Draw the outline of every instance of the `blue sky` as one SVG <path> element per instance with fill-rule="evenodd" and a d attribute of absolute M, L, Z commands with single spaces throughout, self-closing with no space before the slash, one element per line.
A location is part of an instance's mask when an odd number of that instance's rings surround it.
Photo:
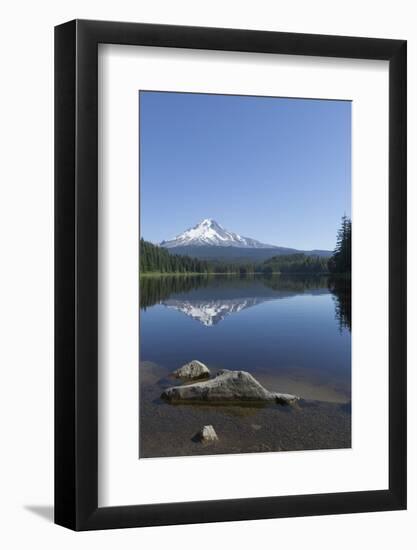
<path fill-rule="evenodd" d="M 213 218 L 225 228 L 266 243 L 303 249 L 333 249 L 341 217 L 345 213 L 350 217 L 351 201 L 351 102 L 336 101 L 154 92 L 140 92 L 140 170 L 141 192 L 141 236 L 152 243 L 172 238 L 205 218 Z"/>

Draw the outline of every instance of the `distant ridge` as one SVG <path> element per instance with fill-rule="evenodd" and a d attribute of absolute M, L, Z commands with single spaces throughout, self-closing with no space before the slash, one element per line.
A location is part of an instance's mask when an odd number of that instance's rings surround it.
<path fill-rule="evenodd" d="M 263 243 L 253 238 L 245 237 L 226 229 L 213 219 L 207 218 L 195 226 L 185 231 L 173 239 L 161 242 L 160 246 L 166 248 L 170 253 L 189 256 L 206 260 L 226 260 L 235 262 L 242 261 L 263 261 L 277 255 L 303 253 L 310 256 L 330 257 L 333 252 L 319 249 L 306 251 Z"/>
<path fill-rule="evenodd" d="M 171 254 L 175 254 L 192 257 L 201 260 L 220 260 L 235 263 L 250 261 L 261 262 L 278 255 L 303 254 L 310 256 L 315 256 L 328 258 L 333 254 L 329 251 L 322 250 L 302 251 L 294 249 L 282 247 L 268 248 L 248 248 L 209 246 L 185 246 L 183 247 L 174 247 L 165 249 Z"/>

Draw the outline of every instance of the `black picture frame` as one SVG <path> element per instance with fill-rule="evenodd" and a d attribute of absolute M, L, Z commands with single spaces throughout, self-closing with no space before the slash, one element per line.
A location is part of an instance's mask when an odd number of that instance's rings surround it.
<path fill-rule="evenodd" d="M 98 21 L 74 20 L 55 27 L 55 523 L 76 530 L 85 530 L 332 514 L 406 509 L 406 41 L 214 28 L 206 28 Z M 385 490 L 254 498 L 112 507 L 98 507 L 98 348 L 98 129 L 98 45 L 104 43 L 328 57 L 385 60 L 389 61 L 389 488 Z"/>

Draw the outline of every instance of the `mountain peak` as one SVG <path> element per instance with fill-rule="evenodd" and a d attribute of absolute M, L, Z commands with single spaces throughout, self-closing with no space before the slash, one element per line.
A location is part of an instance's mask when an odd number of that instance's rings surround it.
<path fill-rule="evenodd" d="M 173 239 L 161 243 L 162 247 L 171 248 L 189 246 L 216 246 L 227 247 L 250 248 L 274 248 L 273 245 L 264 244 L 254 239 L 240 236 L 240 235 L 226 229 L 212 218 L 205 218 L 195 226 L 188 229 Z"/>
<path fill-rule="evenodd" d="M 217 228 L 224 229 L 217 221 L 212 218 L 207 218 L 203 220 L 198 224 L 194 227 L 213 227 Z"/>
<path fill-rule="evenodd" d="M 219 225 L 214 219 L 210 218 L 207 218 L 203 220 L 198 224 L 194 227 L 206 227 L 219 226 Z"/>

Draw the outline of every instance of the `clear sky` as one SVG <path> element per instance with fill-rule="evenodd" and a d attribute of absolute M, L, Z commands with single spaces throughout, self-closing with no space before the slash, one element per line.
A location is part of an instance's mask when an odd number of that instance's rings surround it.
<path fill-rule="evenodd" d="M 141 236 L 152 243 L 170 239 L 206 218 L 212 218 L 226 228 L 247 237 L 252 237 L 265 243 L 302 249 L 333 249 L 341 217 L 345 213 L 350 217 L 351 201 L 351 102 L 337 101 L 154 92 L 140 92 L 140 171 L 141 193 Z"/>

